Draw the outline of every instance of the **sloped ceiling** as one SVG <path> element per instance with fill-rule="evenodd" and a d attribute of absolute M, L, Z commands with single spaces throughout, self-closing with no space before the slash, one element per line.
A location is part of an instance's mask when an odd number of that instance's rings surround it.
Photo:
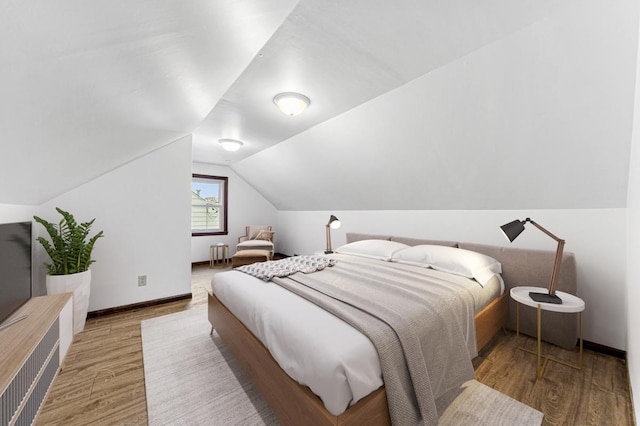
<path fill-rule="evenodd" d="M 280 25 L 296 4 L 294 0 L 181 0 L 165 1 L 143 0 L 66 0 L 34 1 L 9 0 L 0 2 L 0 165 L 0 204 L 38 204 L 192 132 L 198 126 Z"/>
<path fill-rule="evenodd" d="M 508 14 L 487 13 L 491 18 L 477 15 L 449 33 L 441 28 L 439 37 L 425 37 L 423 45 L 464 39 L 456 55 L 424 65 L 427 73 L 300 133 L 279 144 L 233 164 L 232 168 L 282 210 L 523 209 L 566 209 L 622 207 L 626 206 L 629 150 L 631 136 L 637 36 L 637 6 L 627 2 L 590 1 L 586 2 L 562 2 L 551 10 L 540 1 L 523 8 L 516 31 L 512 26 L 516 20 Z M 415 55 L 430 50 L 413 46 Z M 506 11 L 501 6 L 492 11 Z M 488 28 L 482 24 L 492 21 Z"/>
<path fill-rule="evenodd" d="M 635 1 L 469 0 L 336 1 L 106 1 L 54 0 L 35 4 L 14 0 L 0 3 L 0 133 L 2 140 L 0 203 L 35 205 L 192 132 L 194 161 L 228 165 L 281 210 L 375 209 L 485 209 L 621 207 L 625 205 L 634 88 L 638 6 Z M 287 117 L 272 105 L 273 95 L 285 91 L 302 92 L 311 98 L 311 106 L 300 116 Z M 222 138 L 240 139 L 245 144 L 239 152 L 227 153 L 216 142 Z"/>

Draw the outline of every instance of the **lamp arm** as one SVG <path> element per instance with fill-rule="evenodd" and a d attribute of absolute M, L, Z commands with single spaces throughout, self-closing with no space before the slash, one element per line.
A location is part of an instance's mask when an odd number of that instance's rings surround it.
<path fill-rule="evenodd" d="M 529 222 L 536 227 L 541 231 L 553 239 L 558 242 L 562 241 L 564 244 L 564 240 L 561 239 L 534 221 L 529 218 L 525 218 L 525 222 Z"/>
<path fill-rule="evenodd" d="M 332 253 L 331 242 L 330 225 L 329 222 L 326 226 L 326 242 L 327 244 L 325 253 Z"/>
<path fill-rule="evenodd" d="M 549 286 L 549 294 L 554 295 L 555 293 L 555 289 L 560 270 L 561 263 L 562 261 L 563 249 L 565 241 L 560 239 L 558 242 L 558 247 L 556 251 L 556 254 L 554 266 Z"/>
<path fill-rule="evenodd" d="M 554 265 L 548 288 L 548 292 L 551 296 L 555 294 L 555 289 L 559 275 L 562 259 L 563 251 L 565 240 L 559 238 L 535 222 L 528 218 L 524 221 L 528 221 L 544 233 L 553 239 L 558 242 L 554 264 Z"/>

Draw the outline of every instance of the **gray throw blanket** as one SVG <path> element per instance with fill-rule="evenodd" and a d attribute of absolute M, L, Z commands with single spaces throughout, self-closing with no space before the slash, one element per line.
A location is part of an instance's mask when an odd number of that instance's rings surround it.
<path fill-rule="evenodd" d="M 264 281 L 269 281 L 276 277 L 285 277 L 298 272 L 307 273 L 316 272 L 333 265 L 337 262 L 333 259 L 322 256 L 296 256 L 279 260 L 253 263 L 254 264 L 244 265 L 235 269 L 238 271 L 243 272 L 258 278 Z"/>
<path fill-rule="evenodd" d="M 273 282 L 313 302 L 356 328 L 372 341 L 380 358 L 391 419 L 393 425 L 437 425 L 439 416 L 456 396 L 463 383 L 475 377 L 470 358 L 477 355 L 474 317 L 473 296 L 459 283 L 466 279 L 403 265 L 339 256 L 339 265 L 316 274 L 295 274 L 285 278 L 273 278 Z"/>

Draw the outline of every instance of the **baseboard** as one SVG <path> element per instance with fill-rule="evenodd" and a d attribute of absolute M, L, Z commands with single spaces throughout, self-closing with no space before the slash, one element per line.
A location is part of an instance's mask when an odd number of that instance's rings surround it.
<path fill-rule="evenodd" d="M 601 353 L 607 355 L 626 360 L 626 351 L 614 348 L 604 345 L 584 340 L 583 345 L 584 349 L 592 350 L 592 351 Z"/>
<path fill-rule="evenodd" d="M 189 294 L 185 294 L 164 298 L 158 299 L 126 305 L 94 311 L 88 312 L 87 314 L 87 318 L 93 318 L 116 313 L 120 313 L 137 309 L 169 303 L 173 302 L 192 298 L 192 293 L 187 293 Z"/>
<path fill-rule="evenodd" d="M 209 266 L 211 262 L 209 261 L 199 261 L 197 262 L 192 262 L 192 267 L 197 266 Z M 229 258 L 226 263 L 224 260 L 220 260 L 216 261 L 215 265 L 220 265 L 228 263 L 229 265 L 231 262 L 231 258 Z"/>
<path fill-rule="evenodd" d="M 192 262 L 192 267 L 197 266 L 201 266 L 210 265 L 210 261 L 208 260 L 206 261 L 202 261 Z M 290 256 L 280 253 L 275 253 L 273 259 L 274 260 L 275 260 L 286 258 Z M 228 259 L 228 263 L 230 264 L 232 259 Z M 221 264 L 220 260 L 219 263 L 215 263 L 217 264 Z"/>
<path fill-rule="evenodd" d="M 190 293 L 164 298 L 158 299 L 127 305 L 88 312 L 87 318 L 93 318 L 111 314 L 124 312 L 136 309 L 164 304 L 192 298 L 192 294 Z M 585 349 L 591 350 L 597 352 L 607 355 L 626 360 L 626 351 L 614 348 L 585 340 L 583 343 Z M 275 253 L 274 257 L 289 257 L 279 253 Z M 192 265 L 201 264 L 207 264 L 210 262 L 206 261 L 207 262 L 196 262 Z"/>

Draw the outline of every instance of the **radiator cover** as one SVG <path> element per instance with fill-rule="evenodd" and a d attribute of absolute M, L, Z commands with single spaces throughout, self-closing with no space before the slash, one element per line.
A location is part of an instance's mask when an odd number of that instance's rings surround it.
<path fill-rule="evenodd" d="M 57 373 L 59 364 L 59 335 L 60 329 L 58 319 L 56 319 L 39 342 L 34 350 L 16 374 L 5 391 L 0 397 L 0 426 L 27 426 L 32 424 L 38 412 Z"/>

